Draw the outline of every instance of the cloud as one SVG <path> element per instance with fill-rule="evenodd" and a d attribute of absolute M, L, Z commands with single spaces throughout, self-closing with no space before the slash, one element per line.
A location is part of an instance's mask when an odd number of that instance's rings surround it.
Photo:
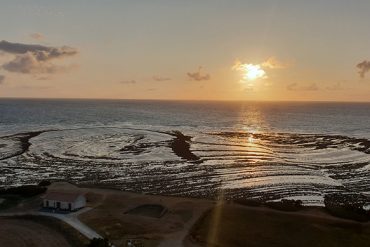
<path fill-rule="evenodd" d="M 328 90 L 333 91 L 345 90 L 343 89 L 345 88 L 343 88 L 341 83 L 340 82 L 336 82 L 338 83 L 331 85 L 325 88 Z"/>
<path fill-rule="evenodd" d="M 45 37 L 43 34 L 39 33 L 32 33 L 28 36 L 31 36 L 29 37 L 35 40 L 39 40 L 39 41 L 44 39 Z"/>
<path fill-rule="evenodd" d="M 5 78 L 5 76 L 4 75 L 0 75 L 0 84 L 2 84 L 4 82 Z"/>
<path fill-rule="evenodd" d="M 76 55 L 78 53 L 77 49 L 70 47 L 66 46 L 60 47 L 52 47 L 40 45 L 29 44 L 13 43 L 4 40 L 0 42 L 0 51 L 11 54 L 16 56 L 10 61 L 2 65 L 2 68 L 10 72 L 28 74 L 34 73 L 39 74 L 50 74 L 58 72 L 64 72 L 70 69 L 68 67 L 62 66 L 58 66 L 52 63 L 52 60 L 60 59 L 62 58 Z"/>
<path fill-rule="evenodd" d="M 261 65 L 249 64 L 244 64 L 237 60 L 232 68 L 233 70 L 240 71 L 243 73 L 243 77 L 242 81 L 249 81 L 253 80 L 260 79 L 260 78 L 265 79 L 267 78 L 266 71 L 261 68 Z"/>
<path fill-rule="evenodd" d="M 37 59 L 41 61 L 45 61 L 50 59 L 55 58 L 66 56 L 72 56 L 77 54 L 79 52 L 74 48 L 66 46 L 58 47 L 50 47 L 41 45 L 33 44 L 12 43 L 4 40 L 3 40 L 1 41 L 0 42 L 0 50 L 1 50 L 8 53 L 16 54 L 20 54 L 33 53 Z"/>
<path fill-rule="evenodd" d="M 22 86 L 16 87 L 20 89 L 33 90 L 47 90 L 53 88 L 49 86 L 34 86 L 24 85 Z"/>
<path fill-rule="evenodd" d="M 358 72 L 361 78 L 365 78 L 365 76 L 370 70 L 370 61 L 364 60 L 364 61 L 356 65 L 356 66 L 359 70 Z"/>
<path fill-rule="evenodd" d="M 248 81 L 252 81 L 258 79 L 267 79 L 269 70 L 280 69 L 284 69 L 289 68 L 290 64 L 282 62 L 275 57 L 269 57 L 267 60 L 261 63 L 257 64 L 251 63 L 247 63 L 236 60 L 233 66 L 232 65 L 232 70 L 236 71 L 240 71 L 242 74 L 242 82 Z"/>
<path fill-rule="evenodd" d="M 283 62 L 279 60 L 275 57 L 271 57 L 266 60 L 266 61 L 261 64 L 262 67 L 265 67 L 271 69 L 284 69 L 290 67 L 290 64 L 285 62 Z"/>
<path fill-rule="evenodd" d="M 168 77 L 157 76 L 153 76 L 153 80 L 156 81 L 160 82 L 163 81 L 168 81 L 172 79 Z"/>
<path fill-rule="evenodd" d="M 287 90 L 292 91 L 317 91 L 319 89 L 317 85 L 315 84 L 317 83 L 312 83 L 308 85 L 302 86 L 301 86 L 297 83 L 292 83 L 287 86 Z"/>
<path fill-rule="evenodd" d="M 34 79 L 42 81 L 47 80 L 51 80 L 52 78 L 53 77 L 45 76 L 39 76 L 41 77 L 37 77 Z"/>
<path fill-rule="evenodd" d="M 202 72 L 202 68 L 201 66 L 199 67 L 197 72 L 188 72 L 187 75 L 191 80 L 200 81 L 205 81 L 210 80 L 211 77 L 210 74 L 203 74 Z"/>
<path fill-rule="evenodd" d="M 123 80 L 125 81 L 120 81 L 121 84 L 134 84 L 138 83 L 134 80 Z"/>
<path fill-rule="evenodd" d="M 292 83 L 288 85 L 287 88 L 289 91 L 292 91 L 297 89 L 298 88 L 298 84 L 296 83 Z"/>

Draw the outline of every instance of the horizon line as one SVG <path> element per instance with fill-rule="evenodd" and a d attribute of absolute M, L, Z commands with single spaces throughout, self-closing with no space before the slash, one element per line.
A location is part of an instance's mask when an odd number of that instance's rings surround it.
<path fill-rule="evenodd" d="M 85 98 L 63 97 L 58 97 L 54 98 L 50 97 L 1 97 L 0 95 L 0 100 L 3 99 L 36 100 L 90 100 L 113 101 L 130 101 L 128 100 L 135 101 L 166 101 L 171 102 L 169 101 L 175 102 L 173 101 L 184 102 L 257 102 L 274 103 L 272 102 L 281 103 L 370 103 L 370 101 L 346 101 L 324 100 L 247 100 L 249 99 L 243 100 L 236 100 L 228 99 L 224 100 L 208 99 L 155 99 L 147 98 L 149 99 L 133 98 Z"/>

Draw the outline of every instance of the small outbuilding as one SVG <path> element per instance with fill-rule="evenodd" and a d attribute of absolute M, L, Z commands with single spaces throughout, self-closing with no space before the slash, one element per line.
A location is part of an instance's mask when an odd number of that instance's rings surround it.
<path fill-rule="evenodd" d="M 43 201 L 43 207 L 46 208 L 59 210 L 74 211 L 75 211 L 82 208 L 86 206 L 86 196 L 80 193 L 60 192 L 49 192 L 44 196 Z"/>

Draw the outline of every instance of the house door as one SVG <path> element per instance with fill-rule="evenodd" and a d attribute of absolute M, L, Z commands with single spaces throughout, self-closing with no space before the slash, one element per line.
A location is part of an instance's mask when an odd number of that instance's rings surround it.
<path fill-rule="evenodd" d="M 61 205 L 61 203 L 59 202 L 56 203 L 56 208 L 59 209 L 60 209 Z"/>
<path fill-rule="evenodd" d="M 48 209 L 49 205 L 49 202 L 50 201 L 46 200 L 46 205 L 45 205 Z"/>
<path fill-rule="evenodd" d="M 71 211 L 72 210 L 71 205 L 71 203 L 69 203 L 68 206 L 69 211 Z"/>

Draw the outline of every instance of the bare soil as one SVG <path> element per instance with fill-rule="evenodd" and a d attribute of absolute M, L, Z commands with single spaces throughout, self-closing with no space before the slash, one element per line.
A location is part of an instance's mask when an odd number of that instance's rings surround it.
<path fill-rule="evenodd" d="M 38 246 L 59 247 L 82 246 L 87 243 L 87 240 L 67 225 L 55 219 L 39 216 L 31 216 L 29 217 L 0 217 L 0 246 L 23 247 L 34 247 Z"/>

